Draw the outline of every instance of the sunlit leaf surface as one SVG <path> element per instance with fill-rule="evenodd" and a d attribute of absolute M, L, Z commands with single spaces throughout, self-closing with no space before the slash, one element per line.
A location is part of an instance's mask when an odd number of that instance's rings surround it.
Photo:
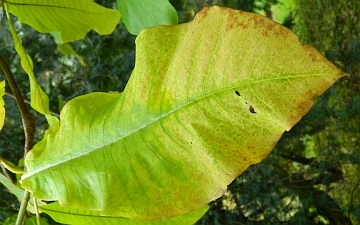
<path fill-rule="evenodd" d="M 285 130 L 289 130 L 313 105 L 315 97 L 321 94 L 345 73 L 340 71 L 313 48 L 307 45 L 303 46 L 291 31 L 264 17 L 255 14 L 218 7 L 204 8 L 191 23 L 181 25 L 156 27 L 143 31 L 137 39 L 136 66 L 123 94 L 94 93 L 76 98 L 64 106 L 59 123 L 48 130 L 44 138 L 26 157 L 27 172 L 22 176 L 22 185 L 33 193 L 38 199 L 57 200 L 60 205 L 85 210 L 97 210 L 102 215 L 113 215 L 139 220 L 155 220 L 177 216 L 200 208 L 223 194 L 228 184 L 252 164 L 259 162 L 268 155 Z"/>
<path fill-rule="evenodd" d="M 176 10 L 171 5 L 168 0 L 135 0 L 117 0 L 117 5 L 120 12 L 122 16 L 122 20 L 131 34 L 138 35 L 143 29 L 155 26 L 162 25 L 173 25 L 178 23 L 178 18 Z"/>
<path fill-rule="evenodd" d="M 28 24 L 38 31 L 44 33 L 56 32 L 60 35 L 56 43 L 69 42 L 81 39 L 91 30 L 95 30 L 97 33 L 106 35 L 112 33 L 120 18 L 120 13 L 116 10 L 103 7 L 95 3 L 91 0 L 9 0 L 5 0 L 8 11 L 18 17 L 22 23 Z"/>

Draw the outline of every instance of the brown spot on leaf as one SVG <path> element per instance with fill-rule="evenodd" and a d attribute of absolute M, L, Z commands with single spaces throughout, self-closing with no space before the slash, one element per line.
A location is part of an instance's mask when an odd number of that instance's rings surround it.
<path fill-rule="evenodd" d="M 272 36 L 276 37 L 281 36 L 288 36 L 291 31 L 277 23 L 266 17 L 258 14 L 253 13 L 245 12 L 238 10 L 229 9 L 219 7 L 226 15 L 227 13 L 226 22 L 227 20 L 226 31 L 228 31 L 236 28 L 240 28 L 244 30 L 252 28 L 258 30 L 259 33 L 266 37 Z"/>
<path fill-rule="evenodd" d="M 233 10 L 231 11 L 227 11 L 228 16 L 226 20 L 227 22 L 226 31 L 232 30 L 233 29 L 239 27 L 243 29 L 247 29 L 249 27 L 250 23 L 250 21 L 245 19 L 247 18 L 242 16 L 246 14 L 246 13 L 242 11 L 237 11 Z"/>
<path fill-rule="evenodd" d="M 210 9 L 210 7 L 205 7 L 196 15 L 196 19 L 197 21 L 200 20 L 204 19 L 207 15 L 207 14 Z"/>
<path fill-rule="evenodd" d="M 256 114 L 255 110 L 250 104 L 249 110 L 251 113 Z"/>

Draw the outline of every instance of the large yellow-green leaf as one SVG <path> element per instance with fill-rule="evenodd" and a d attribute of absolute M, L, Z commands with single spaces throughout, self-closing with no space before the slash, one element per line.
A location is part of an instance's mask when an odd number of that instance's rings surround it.
<path fill-rule="evenodd" d="M 118 8 L 122 16 L 122 19 L 131 34 L 138 35 L 143 29 L 155 26 L 162 25 L 173 25 L 178 23 L 178 18 L 176 10 L 171 5 L 168 0 L 131 0 L 116 0 Z"/>
<path fill-rule="evenodd" d="M 5 110 L 4 103 L 5 105 L 3 97 L 5 94 L 5 81 L 1 81 L 0 84 L 0 130 L 1 130 L 4 124 L 5 116 Z"/>
<path fill-rule="evenodd" d="M 289 130 L 313 105 L 315 97 L 321 94 L 338 79 L 345 75 L 313 48 L 307 45 L 303 46 L 291 31 L 264 17 L 255 14 L 218 7 L 204 8 L 191 23 L 173 26 L 163 26 L 144 30 L 137 38 L 136 66 L 123 94 L 94 93 L 76 98 L 65 105 L 61 113 L 60 123 L 48 130 L 44 138 L 26 157 L 27 172 L 22 176 L 22 186 L 32 192 L 38 199 L 57 200 L 60 205 L 79 209 L 96 210 L 102 215 L 114 215 L 139 220 L 155 220 L 177 216 L 200 208 L 223 194 L 228 184 L 252 164 L 259 162 L 268 155 L 285 130 Z"/>
<path fill-rule="evenodd" d="M 112 33 L 120 18 L 120 13 L 116 10 L 103 7 L 95 3 L 91 0 L 4 0 L 4 2 L 7 7 L 8 11 L 18 17 L 21 22 L 29 25 L 38 31 L 43 33 L 58 32 L 63 42 L 69 42 L 81 39 L 91 30 L 95 30 L 97 33 L 106 35 Z"/>
<path fill-rule="evenodd" d="M 33 71 L 33 63 L 31 58 L 26 52 L 22 44 L 21 40 L 17 34 L 10 18 L 8 11 L 6 11 L 8 23 L 14 42 L 16 52 L 19 54 L 21 65 L 24 70 L 28 74 L 30 83 L 31 107 L 37 111 L 45 116 L 49 124 L 52 125 L 56 123 L 58 119 L 50 114 L 49 105 L 49 101 L 48 97 L 38 84 L 35 75 Z"/>

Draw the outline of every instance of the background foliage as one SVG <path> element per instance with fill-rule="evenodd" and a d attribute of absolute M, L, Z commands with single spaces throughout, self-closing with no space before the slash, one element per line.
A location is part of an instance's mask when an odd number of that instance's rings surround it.
<path fill-rule="evenodd" d="M 205 6 L 216 4 L 249 11 L 259 12 L 275 19 L 292 29 L 299 35 L 303 43 L 311 44 L 344 71 L 350 73 L 350 77 L 342 78 L 320 98 L 309 113 L 289 132 L 285 133 L 269 157 L 262 162 L 251 167 L 230 185 L 225 196 L 211 203 L 211 208 L 198 224 L 309 224 L 313 223 L 324 224 L 360 224 L 360 138 L 359 124 L 360 120 L 360 18 L 360 1 L 332 0 L 313 1 L 309 0 L 294 0 L 294 8 L 279 19 L 277 9 L 289 7 L 279 0 L 171 0 L 170 2 L 178 11 L 180 23 L 192 20 L 193 16 Z M 16 29 L 21 31 L 24 46 L 34 62 L 35 72 L 39 82 L 49 95 L 51 111 L 58 113 L 65 102 L 79 95 L 96 91 L 122 91 L 125 86 L 134 65 L 134 37 L 127 32 L 123 24 L 119 24 L 114 33 L 107 36 L 100 36 L 93 32 L 89 33 L 85 39 L 71 44 L 80 57 L 82 57 L 87 66 L 83 66 L 76 56 L 65 56 L 59 52 L 51 36 L 37 33 L 26 25 L 15 23 Z M 0 154 L 5 158 L 15 162 L 22 157 L 23 133 L 20 117 L 15 102 L 8 95 L 4 100 L 7 115 L 4 127 L 0 134 Z M 12 46 L 11 35 L 3 18 L 0 25 L 0 50 L 9 63 L 24 94 L 29 90 L 27 76 L 20 67 L 19 59 Z M 17 199 L 0 187 L 0 221 L 17 212 L 18 208 Z M 46 122 L 34 112 L 38 126 L 38 141 L 44 130 L 40 128 Z M 110 8 L 115 6 L 115 2 L 102 0 L 96 2 Z"/>

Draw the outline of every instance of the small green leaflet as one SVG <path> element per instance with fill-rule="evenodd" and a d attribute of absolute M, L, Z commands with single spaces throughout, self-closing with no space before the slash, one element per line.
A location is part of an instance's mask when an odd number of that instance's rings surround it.
<path fill-rule="evenodd" d="M 106 35 L 112 33 L 120 18 L 120 13 L 116 10 L 103 7 L 95 3 L 91 0 L 10 0 L 6 0 L 5 3 L 8 12 L 13 14 L 18 17 L 21 22 L 29 25 L 39 32 L 43 33 L 58 32 L 59 36 L 57 42 L 58 44 L 70 42 L 84 38 L 87 33 L 92 29 L 101 35 Z"/>
<path fill-rule="evenodd" d="M 174 25 L 178 23 L 178 18 L 176 10 L 171 5 L 168 0 L 117 0 L 117 5 L 120 12 L 122 16 L 122 19 L 131 34 L 137 35 L 144 29 L 155 26 L 162 25 Z"/>

